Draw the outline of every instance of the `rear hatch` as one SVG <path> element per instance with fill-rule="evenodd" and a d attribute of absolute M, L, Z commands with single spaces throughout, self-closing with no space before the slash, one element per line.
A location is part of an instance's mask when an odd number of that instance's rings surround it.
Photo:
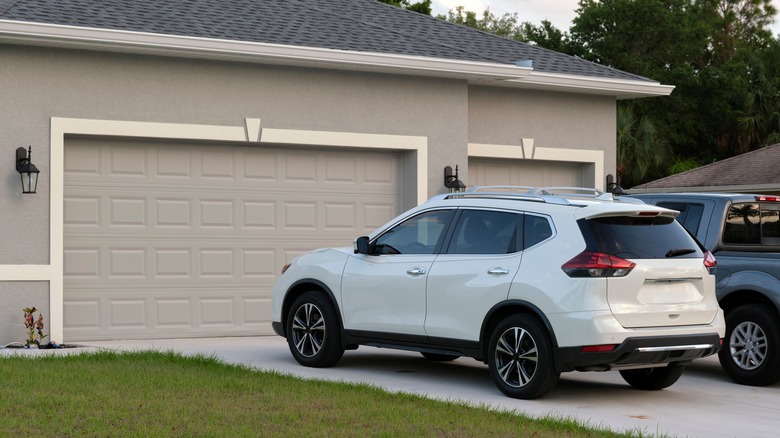
<path fill-rule="evenodd" d="M 705 254 L 698 244 L 670 214 L 645 213 L 632 215 L 605 216 L 580 220 L 579 224 L 588 245 L 588 250 L 598 254 L 607 254 L 616 266 L 620 265 L 631 268 L 613 270 L 615 274 L 606 276 L 608 306 L 622 327 L 631 328 L 710 324 L 717 315 L 718 305 L 715 293 L 715 278 L 705 264 Z"/>

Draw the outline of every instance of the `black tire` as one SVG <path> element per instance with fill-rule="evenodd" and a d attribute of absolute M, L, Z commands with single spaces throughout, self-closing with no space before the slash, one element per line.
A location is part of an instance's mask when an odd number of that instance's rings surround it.
<path fill-rule="evenodd" d="M 435 353 L 425 352 L 421 352 L 422 356 L 431 361 L 443 362 L 452 361 L 460 357 L 460 356 L 456 355 L 452 355 Z"/>
<path fill-rule="evenodd" d="M 313 291 L 304 293 L 294 301 L 287 318 L 286 325 L 287 340 L 289 348 L 293 356 L 300 364 L 311 367 L 330 367 L 339 361 L 345 350 L 341 342 L 340 326 L 337 318 L 337 314 L 332 303 L 323 293 Z"/>
<path fill-rule="evenodd" d="M 624 380 L 631 386 L 638 389 L 647 390 L 660 390 L 668 387 L 675 383 L 682 375 L 685 369 L 685 365 L 677 364 L 671 364 L 666 366 L 660 367 L 647 368 L 627 370 L 621 370 L 620 373 Z"/>
<path fill-rule="evenodd" d="M 772 384 L 780 380 L 780 323 L 778 319 L 778 314 L 766 306 L 755 304 L 747 304 L 735 308 L 726 315 L 726 333 L 723 346 L 719 353 L 719 360 L 724 371 L 736 383 L 752 386 L 763 386 Z"/>
<path fill-rule="evenodd" d="M 553 356 L 551 343 L 549 334 L 535 318 L 529 315 L 520 314 L 510 316 L 501 321 L 495 328 L 491 336 L 487 353 L 489 370 L 497 387 L 507 396 L 520 399 L 533 399 L 543 396 L 552 390 L 557 383 L 561 373 L 556 371 Z"/>

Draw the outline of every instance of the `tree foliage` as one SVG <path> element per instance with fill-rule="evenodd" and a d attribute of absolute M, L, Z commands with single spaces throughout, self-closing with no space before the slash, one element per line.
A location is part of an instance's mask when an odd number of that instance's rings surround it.
<path fill-rule="evenodd" d="M 480 15 L 472 11 L 467 11 L 462 5 L 448 11 L 447 15 L 440 15 L 439 18 L 452 23 L 462 25 L 507 38 L 514 39 L 518 39 L 519 26 L 517 22 L 518 18 L 518 14 L 505 14 L 498 18 L 487 9 Z"/>
<path fill-rule="evenodd" d="M 637 184 L 661 177 L 697 163 L 707 163 L 780 142 L 780 44 L 768 29 L 777 13 L 770 0 L 580 0 L 572 27 L 565 33 L 546 21 L 538 25 L 519 21 L 518 13 L 497 17 L 485 10 L 481 16 L 460 7 L 441 18 L 449 21 L 572 55 L 674 86 L 671 96 L 617 102 L 617 122 L 618 172 L 624 185 Z"/>
<path fill-rule="evenodd" d="M 667 142 L 662 137 L 655 123 L 646 115 L 637 114 L 632 104 L 618 106 L 616 124 L 617 168 L 620 184 L 630 187 L 646 179 L 648 175 L 656 174 L 659 170 L 663 170 L 670 163 L 671 151 Z"/>
<path fill-rule="evenodd" d="M 759 83 L 770 84 L 760 78 L 776 78 L 780 72 L 775 65 L 769 73 L 763 68 L 764 52 L 770 47 L 773 40 L 766 28 L 772 21 L 776 11 L 768 0 L 582 0 L 571 31 L 572 44 L 584 58 L 676 86 L 670 97 L 640 100 L 635 106 L 638 113 L 652 121 L 680 159 L 688 159 L 707 163 L 766 145 L 771 133 L 767 132 L 767 116 L 777 109 L 777 98 L 772 102 L 767 93 L 756 96 L 760 89 Z M 647 175 L 649 179 L 664 176 L 664 172 Z M 760 71 L 770 74 L 761 76 Z"/>
<path fill-rule="evenodd" d="M 431 0 L 423 0 L 413 3 L 408 0 L 378 0 L 378 1 L 398 7 L 428 15 L 432 15 Z"/>

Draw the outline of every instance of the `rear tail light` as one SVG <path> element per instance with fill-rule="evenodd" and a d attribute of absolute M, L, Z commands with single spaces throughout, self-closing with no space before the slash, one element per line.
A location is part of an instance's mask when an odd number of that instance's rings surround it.
<path fill-rule="evenodd" d="M 776 202 L 780 201 L 780 197 L 774 196 L 769 196 L 761 195 L 755 197 L 757 202 L 758 201 Z"/>
<path fill-rule="evenodd" d="M 562 266 L 562 270 L 570 277 L 625 277 L 635 267 L 635 263 L 629 261 L 609 254 L 599 252 L 587 251 L 583 251 Z"/>
<path fill-rule="evenodd" d="M 712 275 L 714 275 L 716 270 L 717 261 L 713 254 L 709 251 L 705 251 L 704 256 L 704 265 L 708 270 L 708 272 Z"/>

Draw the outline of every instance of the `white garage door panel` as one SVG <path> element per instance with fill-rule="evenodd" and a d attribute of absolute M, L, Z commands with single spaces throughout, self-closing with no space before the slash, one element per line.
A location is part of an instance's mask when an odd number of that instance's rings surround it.
<path fill-rule="evenodd" d="M 553 187 L 584 187 L 583 182 L 584 177 L 582 165 L 578 163 L 567 163 L 532 160 L 486 159 L 470 158 L 469 163 L 469 180 L 468 185 L 506 185 L 538 187 L 542 186 Z"/>
<path fill-rule="evenodd" d="M 323 246 L 350 245 L 355 236 L 368 233 L 398 213 L 401 200 L 400 155 L 392 152 L 331 151 L 283 148 L 220 146 L 85 139 L 69 139 L 65 148 L 64 255 L 65 287 L 64 300 L 65 338 L 70 341 L 78 340 L 180 337 L 270 333 L 270 290 L 282 265 L 301 253 Z"/>

